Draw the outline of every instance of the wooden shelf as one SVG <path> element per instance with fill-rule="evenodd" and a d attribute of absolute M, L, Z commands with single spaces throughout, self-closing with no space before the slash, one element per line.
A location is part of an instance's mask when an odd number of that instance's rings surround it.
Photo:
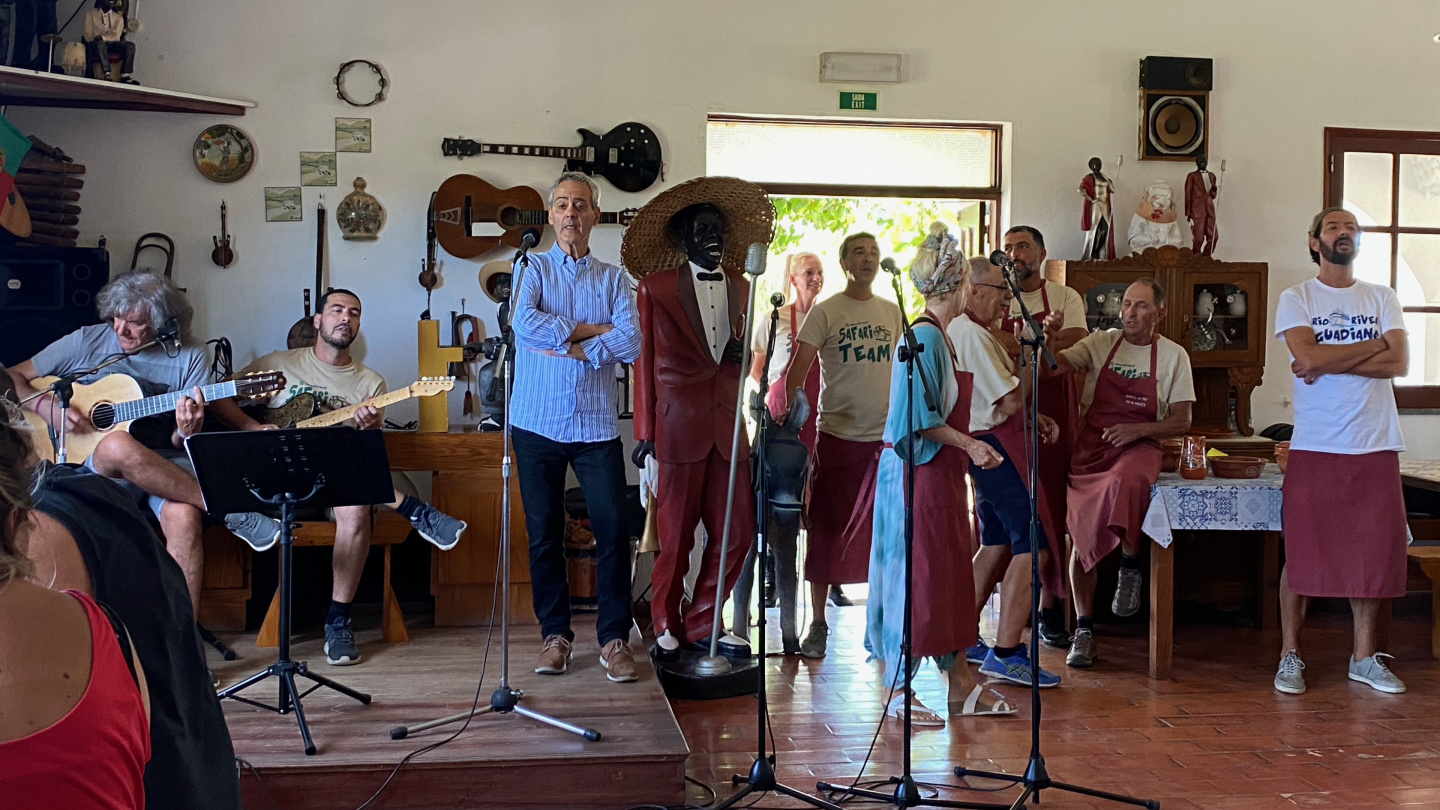
<path fill-rule="evenodd" d="M 0 65 L 0 105 L 124 110 L 242 116 L 247 109 L 257 106 L 254 102 L 210 97 L 193 94 L 10 67 Z"/>

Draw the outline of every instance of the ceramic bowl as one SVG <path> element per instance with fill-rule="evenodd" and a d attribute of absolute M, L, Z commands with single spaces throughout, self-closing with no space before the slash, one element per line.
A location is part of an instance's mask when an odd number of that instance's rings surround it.
<path fill-rule="evenodd" d="M 1216 476 L 1221 478 L 1244 479 L 1253 479 L 1259 477 L 1266 462 L 1263 458 L 1242 456 L 1226 456 L 1211 458 L 1211 466 Z"/>

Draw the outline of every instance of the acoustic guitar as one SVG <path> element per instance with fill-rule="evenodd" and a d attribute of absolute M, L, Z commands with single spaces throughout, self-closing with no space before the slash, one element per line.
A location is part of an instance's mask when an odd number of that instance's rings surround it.
<path fill-rule="evenodd" d="M 470 258 L 484 253 L 502 244 L 519 248 L 526 227 L 537 226 L 543 229 L 548 223 L 548 213 L 542 195 L 535 189 L 523 186 L 500 189 L 473 175 L 462 174 L 453 176 L 444 181 L 435 194 L 433 219 L 436 238 L 444 249 L 456 258 Z M 616 224 L 627 226 L 639 212 L 633 208 L 617 212 L 601 212 L 600 224 Z M 474 235 L 473 226 L 478 223 L 498 224 L 504 230 L 503 234 L 491 236 Z"/>
<path fill-rule="evenodd" d="M 258 421 L 284 429 L 320 427 L 338 425 L 353 417 L 358 410 L 365 407 L 383 408 L 413 397 L 429 397 L 453 390 L 455 383 L 455 377 L 426 377 L 408 386 L 364 401 L 355 405 L 316 414 L 320 406 L 319 400 L 311 393 L 300 393 L 284 405 L 276 408 L 259 408 L 251 410 L 250 415 Z"/>
<path fill-rule="evenodd" d="M 497 154 L 561 158 L 567 160 L 567 170 L 602 176 L 620 190 L 633 193 L 646 189 L 659 178 L 662 168 L 662 153 L 658 136 L 643 124 L 628 122 L 617 126 L 601 137 L 586 129 L 578 129 L 583 145 L 573 148 L 523 145 L 487 144 L 468 139 L 446 138 L 442 140 L 442 155 L 462 158 L 482 154 Z"/>
<path fill-rule="evenodd" d="M 67 437 L 67 462 L 83 463 L 106 436 L 117 430 L 126 431 L 134 420 L 147 416 L 173 412 L 179 400 L 190 394 L 188 390 L 145 397 L 138 383 L 126 374 L 109 374 L 92 384 L 74 384 L 71 408 L 77 410 L 91 426 L 91 430 L 69 433 Z M 201 392 L 207 402 L 231 398 L 249 398 L 269 395 L 284 389 L 286 382 L 284 375 L 273 371 L 260 371 L 224 382 L 201 387 Z M 44 390 L 56 381 L 56 377 L 40 377 L 29 383 L 37 390 Z"/>

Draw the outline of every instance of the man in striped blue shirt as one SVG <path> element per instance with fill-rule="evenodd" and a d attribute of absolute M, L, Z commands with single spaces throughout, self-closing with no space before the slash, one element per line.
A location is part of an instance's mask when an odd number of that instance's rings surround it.
<path fill-rule="evenodd" d="M 629 537 L 624 518 L 626 482 L 622 445 L 618 430 L 615 363 L 632 363 L 640 354 L 641 338 L 635 301 L 622 270 L 591 255 L 589 237 L 600 217 L 598 188 L 587 175 L 567 171 L 550 190 L 549 220 L 557 239 L 551 250 L 531 256 L 517 289 L 513 325 L 517 348 L 510 420 L 529 537 L 533 601 L 545 643 L 534 671 L 560 675 L 567 670 L 574 642 L 564 548 L 565 518 L 563 499 L 567 465 L 573 468 L 585 496 L 591 528 L 596 540 L 598 607 L 597 632 L 602 649 L 600 658 L 612 682 L 636 681 L 637 670 L 627 643 L 631 626 Z"/>

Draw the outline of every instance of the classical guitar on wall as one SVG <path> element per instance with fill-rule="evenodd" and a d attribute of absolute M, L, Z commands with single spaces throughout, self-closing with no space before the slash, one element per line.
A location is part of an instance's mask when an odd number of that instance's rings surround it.
<path fill-rule="evenodd" d="M 252 417 L 264 423 L 286 429 L 320 427 L 338 425 L 353 417 L 361 407 L 383 408 L 413 397 L 429 397 L 453 390 L 455 382 L 453 377 L 424 378 L 404 388 L 398 389 L 347 407 L 319 413 L 320 404 L 315 395 L 301 392 L 284 405 L 277 408 L 258 407 L 246 410 Z"/>
<path fill-rule="evenodd" d="M 658 136 L 643 124 L 628 122 L 617 126 L 602 136 L 585 129 L 578 129 L 583 141 L 579 147 L 561 147 L 483 143 L 467 139 L 445 138 L 442 143 L 442 155 L 462 158 L 483 154 L 498 154 L 560 158 L 567 160 L 567 170 L 601 176 L 623 192 L 639 192 L 651 186 L 660 176 L 662 169 L 662 153 Z"/>
<path fill-rule="evenodd" d="M 126 374 L 109 374 L 92 384 L 74 384 L 71 404 L 87 421 L 91 429 L 67 434 L 66 440 L 67 462 L 81 463 L 87 460 L 101 440 L 116 430 L 128 430 L 133 421 L 143 417 L 173 412 L 180 398 L 187 396 L 190 391 L 179 391 L 145 398 L 138 383 Z M 265 396 L 284 389 L 286 382 L 284 375 L 273 371 L 263 371 L 241 376 L 229 381 L 201 387 L 201 392 L 207 402 L 230 398 L 245 398 Z M 41 376 L 30 383 L 36 390 L 45 390 L 58 378 Z M 37 445 L 44 444 L 37 433 Z"/>
<path fill-rule="evenodd" d="M 453 176 L 444 181 L 435 194 L 433 219 L 436 239 L 447 252 L 458 258 L 469 258 L 480 255 L 502 244 L 518 248 L 526 227 L 537 226 L 543 229 L 548 222 L 548 214 L 542 194 L 533 188 L 520 186 L 502 190 L 473 175 L 462 174 Z M 638 209 L 628 209 L 618 212 L 602 212 L 600 223 L 626 225 L 638 214 Z M 496 224 L 505 232 L 495 235 L 475 235 L 473 226 L 478 224 Z"/>

